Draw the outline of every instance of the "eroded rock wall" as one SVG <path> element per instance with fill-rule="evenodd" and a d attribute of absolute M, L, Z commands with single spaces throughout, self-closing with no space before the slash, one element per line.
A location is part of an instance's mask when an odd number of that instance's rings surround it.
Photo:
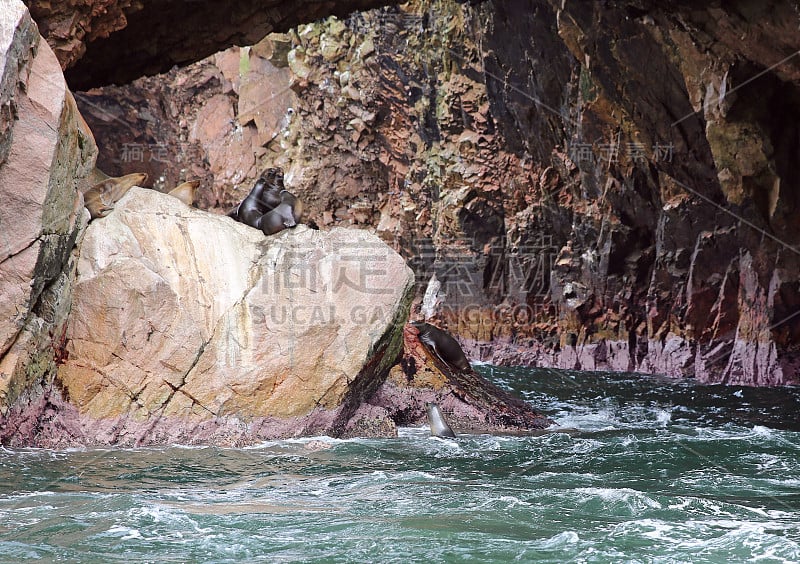
<path fill-rule="evenodd" d="M 423 310 L 462 337 L 474 359 L 589 369 L 631 370 L 739 384 L 772 385 L 797 382 L 800 337 L 798 239 L 797 117 L 800 110 L 798 14 L 792 2 L 742 0 L 697 8 L 681 2 L 630 1 L 601 3 L 511 0 L 475 4 L 425 0 L 307 25 L 249 48 L 226 51 L 190 67 L 126 86 L 82 93 L 79 100 L 103 145 L 102 166 L 114 174 L 146 168 L 169 183 L 191 176 L 204 178 L 199 205 L 224 211 L 244 195 L 262 167 L 278 165 L 287 169 L 287 184 L 307 202 L 310 221 L 325 229 L 339 225 L 372 229 L 413 263 Z"/>
<path fill-rule="evenodd" d="M 71 88 L 82 89 L 110 84 L 124 84 L 138 77 L 168 71 L 172 66 L 191 63 L 233 45 L 255 44 L 269 32 L 284 31 L 303 22 L 314 21 L 332 14 L 340 15 L 385 4 L 385 0 L 341 0 L 333 2 L 280 0 L 200 1 L 194 0 L 25 0 L 31 12 L 64 68 Z"/>
<path fill-rule="evenodd" d="M 87 222 L 77 184 L 93 168 L 96 150 L 91 133 L 86 127 L 65 84 L 58 61 L 49 46 L 42 39 L 22 2 L 9 1 L 0 8 L 0 166 L 0 321 L 0 420 L 13 402 L 21 401 L 41 387 L 55 369 L 58 353 L 63 343 L 66 316 L 69 312 L 73 245 Z"/>

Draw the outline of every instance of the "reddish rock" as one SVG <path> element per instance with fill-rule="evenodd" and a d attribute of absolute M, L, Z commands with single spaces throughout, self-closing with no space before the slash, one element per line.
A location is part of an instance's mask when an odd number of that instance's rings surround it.
<path fill-rule="evenodd" d="M 82 95 L 82 103 L 106 151 L 103 164 L 113 175 L 131 172 L 125 144 L 147 148 L 143 159 L 152 177 L 173 184 L 192 176 L 203 178 L 198 205 L 224 212 L 246 193 L 260 169 L 278 164 L 287 170 L 287 185 L 307 202 L 309 221 L 323 227 L 339 225 L 374 229 L 414 265 L 420 298 L 434 273 L 441 288 L 435 318 L 461 337 L 471 352 L 482 360 L 663 373 L 715 382 L 782 384 L 797 382 L 800 334 L 800 269 L 794 124 L 799 116 L 796 13 L 789 3 L 776 1 L 694 9 L 680 2 L 584 3 L 541 0 L 476 4 L 422 0 L 302 27 L 276 40 L 282 48 L 236 49 L 163 77 Z M 290 90 L 260 117 L 252 111 L 261 88 L 242 87 L 245 83 L 270 87 L 289 75 Z M 217 125 L 215 136 L 190 137 L 199 117 Z M 203 114 L 204 103 L 220 95 L 230 99 L 212 112 Z M 155 148 L 167 155 L 149 163 Z M 89 65 L 98 69 L 101 57 L 91 56 Z M 746 274 L 740 263 L 750 256 Z"/>

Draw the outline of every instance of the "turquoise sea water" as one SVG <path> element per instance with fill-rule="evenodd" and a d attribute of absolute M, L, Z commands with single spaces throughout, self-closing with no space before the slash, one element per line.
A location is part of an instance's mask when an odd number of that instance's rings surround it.
<path fill-rule="evenodd" d="M 516 392 L 559 422 L 561 431 L 525 437 L 466 435 L 454 440 L 431 438 L 426 428 L 407 428 L 396 439 L 343 441 L 324 438 L 272 442 L 245 449 L 201 448 L 81 449 L 58 451 L 0 449 L 0 562 L 534 562 L 800 562 L 800 389 L 759 390 L 703 386 L 623 375 L 480 367 L 487 377 Z"/>

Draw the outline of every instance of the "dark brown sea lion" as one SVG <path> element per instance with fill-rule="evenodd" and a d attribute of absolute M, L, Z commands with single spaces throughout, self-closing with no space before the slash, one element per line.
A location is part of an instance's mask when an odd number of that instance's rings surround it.
<path fill-rule="evenodd" d="M 254 227 L 261 216 L 277 207 L 281 201 L 280 193 L 284 188 L 282 168 L 270 168 L 261 175 L 246 198 L 227 215 L 238 221 Z"/>
<path fill-rule="evenodd" d="M 302 202 L 298 199 L 290 192 L 283 189 L 280 193 L 281 197 L 280 204 L 272 210 L 262 216 L 258 221 L 256 227 L 262 230 L 265 235 L 271 235 L 279 232 L 284 229 L 296 226 L 298 223 L 302 214 Z"/>
<path fill-rule="evenodd" d="M 430 428 L 431 435 L 437 437 L 457 437 L 444 418 L 437 403 L 427 403 L 427 417 Z"/>
<path fill-rule="evenodd" d="M 91 219 L 101 218 L 104 217 L 113 210 L 114 206 L 125 194 L 131 187 L 139 185 L 146 180 L 148 174 L 142 173 L 133 173 L 120 177 L 108 178 L 95 184 L 84 193 L 84 204 L 90 213 Z"/>
<path fill-rule="evenodd" d="M 470 370 L 471 366 L 459 344 L 452 336 L 438 328 L 430 324 L 422 322 L 411 322 L 411 325 L 415 327 L 419 333 L 419 340 L 425 345 L 443 362 L 447 365 L 457 370 Z"/>
<path fill-rule="evenodd" d="M 281 192 L 285 189 L 283 169 L 279 168 L 269 168 L 260 177 L 267 182 L 262 192 L 260 201 L 263 206 L 266 213 L 276 208 L 281 202 Z"/>

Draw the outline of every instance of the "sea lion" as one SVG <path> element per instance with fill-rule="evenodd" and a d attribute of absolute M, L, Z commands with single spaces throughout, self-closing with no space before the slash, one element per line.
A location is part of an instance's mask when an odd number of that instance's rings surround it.
<path fill-rule="evenodd" d="M 80 189 L 83 193 L 96 184 L 108 179 L 111 177 L 100 169 L 96 167 L 92 169 L 92 170 L 87 177 L 83 179 Z"/>
<path fill-rule="evenodd" d="M 254 227 L 257 220 L 265 213 L 266 207 L 261 203 L 262 197 L 266 183 L 266 179 L 259 178 L 249 193 L 241 203 L 236 207 L 236 220 Z"/>
<path fill-rule="evenodd" d="M 265 214 L 279 206 L 281 202 L 280 192 L 284 189 L 283 178 L 283 171 L 279 168 L 270 168 L 261 175 L 246 198 L 232 211 L 228 214 L 231 218 L 255 228 L 257 221 Z"/>
<path fill-rule="evenodd" d="M 439 407 L 436 403 L 427 403 L 427 417 L 430 428 L 431 435 L 437 437 L 448 437 L 455 438 L 455 434 L 444 418 Z"/>
<path fill-rule="evenodd" d="M 121 177 L 109 178 L 95 184 L 84 193 L 84 204 L 90 213 L 91 219 L 102 218 L 112 211 L 114 206 L 125 194 L 132 186 L 139 185 L 147 178 L 147 174 L 143 173 L 133 173 Z"/>
<path fill-rule="evenodd" d="M 256 227 L 262 230 L 265 235 L 271 235 L 279 232 L 286 228 L 295 227 L 299 221 L 302 213 L 302 202 L 290 192 L 286 190 L 280 191 L 281 199 L 280 204 L 272 210 L 262 216 L 257 222 Z"/>
<path fill-rule="evenodd" d="M 262 194 L 262 203 L 266 209 L 265 213 L 277 207 L 281 202 L 281 191 L 285 190 L 284 179 L 284 174 L 282 168 L 276 167 L 267 169 L 261 176 L 267 181 L 266 188 Z"/>
<path fill-rule="evenodd" d="M 445 364 L 457 370 L 462 371 L 471 369 L 471 366 L 459 344 L 452 336 L 438 328 L 430 324 L 422 322 L 413 322 L 410 324 L 419 330 L 419 340 L 431 350 Z"/>
<path fill-rule="evenodd" d="M 194 194 L 196 189 L 200 184 L 200 180 L 194 180 L 192 181 L 188 181 L 181 184 L 169 191 L 168 194 L 177 198 L 188 206 L 192 206 L 194 199 Z"/>

